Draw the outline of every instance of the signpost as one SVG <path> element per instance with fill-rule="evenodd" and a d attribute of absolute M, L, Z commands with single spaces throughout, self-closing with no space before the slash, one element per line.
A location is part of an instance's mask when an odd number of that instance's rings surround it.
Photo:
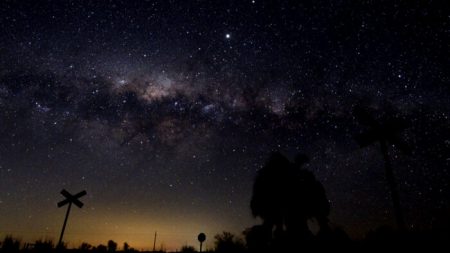
<path fill-rule="evenodd" d="M 198 236 L 198 240 L 200 243 L 200 251 L 198 252 L 202 252 L 202 245 L 203 243 L 206 239 L 206 235 L 204 233 L 200 233 Z"/>
<path fill-rule="evenodd" d="M 69 192 L 64 189 L 60 193 L 67 199 L 65 199 L 61 201 L 56 206 L 61 207 L 69 203 L 68 207 L 63 225 L 58 244 L 59 248 L 61 246 L 64 233 L 68 218 L 72 204 L 73 203 L 81 209 L 84 204 L 80 201 L 78 199 L 83 196 L 87 194 L 88 193 L 84 190 L 74 195 L 70 194 Z"/>

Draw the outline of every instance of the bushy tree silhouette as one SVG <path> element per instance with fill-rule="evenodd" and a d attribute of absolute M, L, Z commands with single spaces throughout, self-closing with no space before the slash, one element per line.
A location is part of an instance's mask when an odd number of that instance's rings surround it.
<path fill-rule="evenodd" d="M 300 168 L 309 160 L 307 156 L 301 154 L 296 157 L 295 163 L 291 163 L 285 156 L 278 152 L 274 152 L 270 156 L 265 165 L 258 173 L 255 180 L 251 202 L 251 208 L 253 216 L 262 218 L 263 222 L 262 226 L 255 226 L 248 232 L 246 237 L 250 246 L 263 247 L 269 246 L 275 248 L 283 247 L 293 242 L 297 243 L 302 242 L 307 243 L 313 239 L 313 235 L 309 229 L 307 223 L 307 219 L 316 218 L 319 224 L 321 233 L 328 230 L 328 218 L 330 207 L 324 189 L 311 172 Z"/>
<path fill-rule="evenodd" d="M 315 218 L 318 222 L 321 233 L 327 232 L 329 228 L 328 225 L 328 216 L 330 212 L 330 205 L 326 195 L 325 190 L 320 182 L 316 180 L 314 174 L 308 170 L 302 169 L 303 164 L 310 161 L 307 155 L 299 154 L 295 160 L 291 177 L 288 182 L 290 186 L 290 194 L 294 195 L 290 198 L 287 227 L 289 232 L 295 236 L 300 236 L 304 235 L 304 231 L 295 232 L 295 228 L 305 228 L 307 219 Z"/>
<path fill-rule="evenodd" d="M 108 252 L 115 252 L 117 249 L 117 243 L 112 240 L 109 240 L 107 244 Z"/>
<path fill-rule="evenodd" d="M 289 160 L 280 153 L 277 152 L 272 154 L 262 169 L 258 173 L 253 188 L 253 195 L 251 201 L 251 206 L 252 214 L 256 217 L 260 216 L 263 220 L 263 226 L 264 226 L 271 230 L 274 228 L 278 230 L 282 229 L 285 211 L 286 188 L 285 190 L 286 183 L 285 181 L 288 176 L 288 172 L 290 165 Z"/>

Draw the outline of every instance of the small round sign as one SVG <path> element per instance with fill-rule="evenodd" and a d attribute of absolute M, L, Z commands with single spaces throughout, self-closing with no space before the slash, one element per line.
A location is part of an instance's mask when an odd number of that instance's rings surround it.
<path fill-rule="evenodd" d="M 203 242 L 206 240 L 206 235 L 204 233 L 200 233 L 198 236 L 198 241 L 202 243 Z"/>

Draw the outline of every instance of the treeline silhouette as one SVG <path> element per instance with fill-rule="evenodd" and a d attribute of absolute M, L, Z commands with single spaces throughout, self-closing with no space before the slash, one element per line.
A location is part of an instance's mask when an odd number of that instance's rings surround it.
<path fill-rule="evenodd" d="M 68 249 L 66 243 L 62 243 L 61 245 L 56 245 L 53 241 L 49 239 L 45 240 L 38 240 L 33 243 L 23 243 L 18 239 L 14 238 L 10 235 L 7 235 L 0 244 L 0 252 L 34 252 L 38 253 L 53 252 L 100 252 L 139 252 L 133 248 L 126 242 L 123 245 L 119 250 L 118 244 L 114 240 L 110 240 L 105 244 L 107 245 L 101 244 L 94 246 L 88 243 L 84 242 L 77 248 L 72 249 Z M 154 251 L 157 252 L 163 252 L 161 251 Z"/>

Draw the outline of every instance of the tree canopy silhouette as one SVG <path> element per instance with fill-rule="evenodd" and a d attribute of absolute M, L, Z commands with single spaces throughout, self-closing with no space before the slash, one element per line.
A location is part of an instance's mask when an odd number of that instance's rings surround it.
<path fill-rule="evenodd" d="M 302 169 L 303 164 L 309 161 L 308 157 L 302 154 L 298 155 L 294 163 L 290 162 L 285 156 L 278 152 L 274 152 L 270 156 L 265 165 L 258 173 L 254 182 L 253 193 L 251 201 L 251 208 L 252 214 L 256 217 L 260 217 L 263 221 L 262 226 L 254 226 L 252 233 L 248 234 L 247 238 L 260 241 L 269 240 L 269 244 L 282 244 L 296 240 L 310 241 L 313 236 L 307 224 L 308 219 L 314 218 L 318 221 L 321 232 L 328 230 L 328 217 L 330 210 L 330 206 L 326 196 L 325 191 L 321 183 L 317 181 L 314 175 L 309 171 Z"/>

